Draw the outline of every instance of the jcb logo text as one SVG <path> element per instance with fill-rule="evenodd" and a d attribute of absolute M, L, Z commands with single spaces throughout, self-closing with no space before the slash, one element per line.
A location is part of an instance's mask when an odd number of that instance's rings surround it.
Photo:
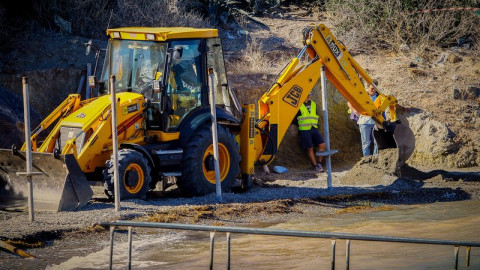
<path fill-rule="evenodd" d="M 294 107 L 298 107 L 300 98 L 302 93 L 302 88 L 301 88 L 298 86 L 294 85 L 283 98 L 283 102 L 284 101 Z"/>

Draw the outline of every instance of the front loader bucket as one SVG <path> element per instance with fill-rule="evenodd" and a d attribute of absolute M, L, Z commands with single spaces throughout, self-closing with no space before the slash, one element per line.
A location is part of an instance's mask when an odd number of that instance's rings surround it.
<path fill-rule="evenodd" d="M 34 205 L 34 210 L 64 211 L 73 210 L 85 206 L 93 195 L 93 192 L 85 176 L 81 170 L 73 154 L 60 155 L 56 159 L 52 153 L 42 153 L 32 152 L 32 163 L 34 172 L 41 172 L 42 174 L 32 176 Z M 28 195 L 28 188 L 26 176 L 18 176 L 16 172 L 26 172 L 25 152 L 0 149 L 0 194 L 4 204 L 10 202 L 23 202 L 21 206 L 25 207 Z"/>
<path fill-rule="evenodd" d="M 409 157 L 412 155 L 415 148 L 415 137 L 412 130 L 410 129 L 408 120 L 403 116 L 393 127 L 393 131 L 388 129 L 374 130 L 374 136 L 377 144 L 378 150 L 386 149 L 391 148 L 397 148 L 398 153 L 398 157 L 396 163 L 396 169 L 395 174 L 400 174 L 402 166 L 404 166 Z"/>

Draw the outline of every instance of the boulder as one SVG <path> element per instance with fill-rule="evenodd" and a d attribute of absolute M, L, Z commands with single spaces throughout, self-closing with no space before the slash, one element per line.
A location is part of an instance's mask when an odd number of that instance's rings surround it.
<path fill-rule="evenodd" d="M 5 149 L 11 148 L 14 144 L 20 147 L 24 142 L 24 118 L 23 99 L 19 96 L 5 88 L 0 86 L 0 96 L 2 97 L 0 100 L 0 148 Z M 31 131 L 41 122 L 41 118 L 34 108 L 30 108 L 30 113 Z"/>

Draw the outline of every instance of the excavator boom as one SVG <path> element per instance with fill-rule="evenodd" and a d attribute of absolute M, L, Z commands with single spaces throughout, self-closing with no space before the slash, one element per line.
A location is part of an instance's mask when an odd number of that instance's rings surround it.
<path fill-rule="evenodd" d="M 339 42 L 326 26 L 322 24 L 316 25 L 312 24 L 303 30 L 303 40 L 305 46 L 297 57 L 291 60 L 273 85 L 258 101 L 258 114 L 254 126 L 257 131 L 255 138 L 244 139 L 249 136 L 244 129 L 252 130 L 242 125 L 243 139 L 240 144 L 248 143 L 249 146 L 241 146 L 242 157 L 246 156 L 248 161 L 252 160 L 252 155 L 257 164 L 267 164 L 272 160 L 291 122 L 320 77 L 321 66 L 325 66 L 326 77 L 335 87 L 352 105 L 357 111 L 363 115 L 372 117 L 377 127 L 375 135 L 379 149 L 394 148 L 398 149 L 397 167 L 402 166 L 414 151 L 415 139 L 406 119 L 398 120 L 396 112 L 397 100 L 394 96 L 383 94 L 373 82 L 373 80 L 367 73 L 354 59 L 343 44 Z M 364 88 L 361 79 L 375 87 L 379 95 L 374 103 Z M 248 174 L 254 165 L 251 161 L 249 165 L 244 163 L 241 165 L 243 174 Z M 300 60 L 304 54 L 308 54 L 308 60 L 306 64 L 300 64 Z M 386 120 L 383 113 L 388 110 L 390 118 Z M 246 107 L 243 111 L 251 111 Z M 241 117 L 245 121 L 249 117 Z"/>

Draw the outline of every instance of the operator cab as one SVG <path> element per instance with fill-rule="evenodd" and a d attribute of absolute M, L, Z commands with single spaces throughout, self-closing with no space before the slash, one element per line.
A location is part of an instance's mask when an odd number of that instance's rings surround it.
<path fill-rule="evenodd" d="M 232 99 L 228 86 L 221 43 L 216 29 L 198 29 L 181 27 L 175 28 L 133 28 L 108 29 L 109 42 L 102 73 L 100 80 L 104 85 L 108 85 L 109 74 L 115 75 L 115 92 L 135 92 L 143 95 L 147 101 L 146 118 L 147 129 L 168 132 L 177 132 L 182 124 L 196 111 L 209 106 L 208 97 L 208 85 L 207 70 L 212 69 L 214 74 L 213 87 L 215 92 L 217 105 L 232 113 L 231 105 Z M 105 88 L 103 94 L 107 93 Z"/>

